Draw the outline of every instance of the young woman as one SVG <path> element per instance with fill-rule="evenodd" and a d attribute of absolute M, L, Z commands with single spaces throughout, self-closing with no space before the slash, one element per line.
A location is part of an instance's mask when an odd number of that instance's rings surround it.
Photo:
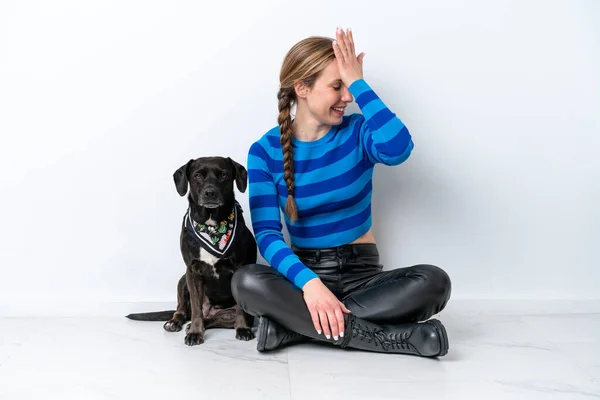
<path fill-rule="evenodd" d="M 238 304 L 248 313 L 259 317 L 258 351 L 266 351 L 309 338 L 330 342 L 337 346 L 371 351 L 410 354 L 430 357 L 443 356 L 448 352 L 447 334 L 441 322 L 430 317 L 443 309 L 450 297 L 452 283 L 444 270 L 432 265 L 420 265 L 383 271 L 371 225 L 372 174 L 375 164 L 399 165 L 409 157 L 413 148 L 412 137 L 400 119 L 390 111 L 363 78 L 363 53 L 356 57 L 352 31 L 337 28 L 336 40 L 324 37 L 312 37 L 302 40 L 291 48 L 282 65 L 280 77 L 278 126 L 270 130 L 250 147 L 248 159 L 250 208 L 253 228 L 261 254 L 270 265 L 248 265 L 234 273 L 232 289 Z M 354 98 L 363 114 L 344 115 L 344 109 Z M 290 237 L 291 248 L 283 238 L 280 209 L 283 213 Z M 295 119 L 291 118 L 291 105 L 296 105 Z"/>

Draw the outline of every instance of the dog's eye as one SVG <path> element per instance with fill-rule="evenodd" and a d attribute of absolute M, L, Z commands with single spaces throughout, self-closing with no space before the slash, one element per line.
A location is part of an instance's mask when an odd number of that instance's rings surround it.
<path fill-rule="evenodd" d="M 194 173 L 194 179 L 201 179 L 202 177 L 200 173 L 196 173 L 195 175 Z"/>
<path fill-rule="evenodd" d="M 226 179 L 228 178 L 228 174 L 226 172 L 222 172 L 221 175 L 221 179 L 225 180 Z"/>

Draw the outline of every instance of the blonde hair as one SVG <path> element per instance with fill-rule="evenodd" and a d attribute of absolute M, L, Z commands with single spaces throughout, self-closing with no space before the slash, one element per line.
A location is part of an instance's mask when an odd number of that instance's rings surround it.
<path fill-rule="evenodd" d="M 310 88 L 321 73 L 335 57 L 332 45 L 333 39 L 319 36 L 312 36 L 301 41 L 294 45 L 285 56 L 280 73 L 280 88 L 277 95 L 279 112 L 278 119 L 281 135 L 280 140 L 282 147 L 284 167 L 284 178 L 287 186 L 288 196 L 285 207 L 286 213 L 293 223 L 298 219 L 298 212 L 294 196 L 294 175 L 292 141 L 292 129 L 291 106 L 298 101 L 294 87 L 295 82 L 302 82 L 306 87 Z"/>

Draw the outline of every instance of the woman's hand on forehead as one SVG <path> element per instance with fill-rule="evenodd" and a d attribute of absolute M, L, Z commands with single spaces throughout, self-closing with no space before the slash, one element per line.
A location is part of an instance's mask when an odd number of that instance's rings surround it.
<path fill-rule="evenodd" d="M 333 47 L 342 81 L 348 87 L 355 81 L 363 78 L 363 64 L 364 52 L 356 56 L 353 37 L 351 29 L 344 30 L 339 27 L 336 30 L 336 39 L 333 43 Z"/>

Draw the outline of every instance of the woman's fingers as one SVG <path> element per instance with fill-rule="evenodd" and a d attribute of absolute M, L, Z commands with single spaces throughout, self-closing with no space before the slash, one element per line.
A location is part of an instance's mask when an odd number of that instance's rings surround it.
<path fill-rule="evenodd" d="M 348 47 L 350 55 L 353 56 L 355 55 L 355 49 L 354 42 L 351 29 L 349 27 L 346 32 L 346 34 L 348 41 Z"/>
<path fill-rule="evenodd" d="M 336 30 L 336 40 L 333 45 L 335 57 L 342 63 L 347 62 L 351 63 L 353 59 L 357 59 L 358 63 L 362 66 L 362 62 L 364 57 L 364 52 L 357 57 L 355 53 L 355 46 L 351 29 L 347 29 L 345 33 L 339 26 Z"/>
<path fill-rule="evenodd" d="M 363 51 L 357 58 L 358 61 L 361 66 L 363 65 L 363 59 L 365 55 L 365 54 Z"/>
<path fill-rule="evenodd" d="M 319 313 L 319 317 L 323 331 L 323 332 L 327 339 L 331 338 L 331 333 L 330 326 L 327 315 L 327 312 L 324 310 L 319 310 L 318 313 Z"/>
<path fill-rule="evenodd" d="M 352 312 L 346 307 L 344 303 L 340 302 L 339 301 L 340 307 L 343 313 L 348 314 Z"/>
<path fill-rule="evenodd" d="M 339 310 L 334 309 L 330 309 L 327 313 L 328 318 L 330 325 L 333 339 L 338 341 L 339 337 L 339 333 L 340 333 L 337 319 L 336 315 L 336 311 L 340 312 L 339 311 Z"/>
<path fill-rule="evenodd" d="M 334 340 L 338 340 L 340 336 L 344 338 L 345 328 L 345 323 L 343 313 L 345 308 L 342 303 L 341 306 L 324 308 L 316 311 L 317 315 L 317 323 L 313 317 L 313 324 L 320 324 L 323 330 L 323 333 L 327 339 L 333 338 Z"/>
<path fill-rule="evenodd" d="M 319 318 L 319 314 L 318 313 L 314 307 L 309 307 L 309 310 L 313 324 L 318 334 L 322 334 L 322 329 Z"/>
<path fill-rule="evenodd" d="M 346 61 L 350 61 L 356 57 L 355 54 L 354 45 L 352 37 L 350 36 L 351 32 L 349 29 L 345 31 L 339 27 L 336 34 L 339 38 L 338 42 L 341 43 L 340 49 L 341 48 L 344 55 Z"/>
<path fill-rule="evenodd" d="M 343 30 L 338 27 L 336 30 L 336 42 L 335 42 L 339 50 L 342 57 L 342 61 L 347 61 L 348 59 L 348 51 L 347 47 L 346 38 Z"/>
<path fill-rule="evenodd" d="M 338 329 L 340 337 L 344 337 L 345 328 L 344 327 L 345 324 L 342 309 L 339 307 L 335 309 L 335 316 L 338 327 Z"/>
<path fill-rule="evenodd" d="M 343 63 L 344 57 L 341 52 L 341 50 L 338 45 L 338 41 L 337 40 L 333 42 L 333 46 L 334 54 L 337 61 L 338 59 L 338 65 L 342 63 Z"/>

